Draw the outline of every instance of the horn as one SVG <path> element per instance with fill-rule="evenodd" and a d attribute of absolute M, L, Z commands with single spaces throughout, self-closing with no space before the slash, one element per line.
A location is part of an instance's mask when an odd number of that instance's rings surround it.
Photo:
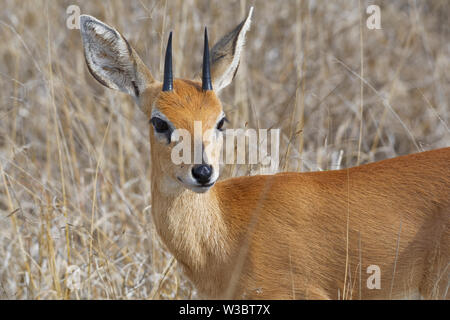
<path fill-rule="evenodd" d="M 207 29 L 205 26 L 204 41 L 204 51 L 203 60 L 202 81 L 202 89 L 205 91 L 209 90 L 213 90 L 211 81 L 210 66 L 209 47 L 208 42 L 208 38 Z"/>
<path fill-rule="evenodd" d="M 172 91 L 173 89 L 173 82 L 172 61 L 172 32 L 170 32 L 170 33 L 167 46 L 165 55 L 164 72 L 164 78 L 162 91 Z"/>

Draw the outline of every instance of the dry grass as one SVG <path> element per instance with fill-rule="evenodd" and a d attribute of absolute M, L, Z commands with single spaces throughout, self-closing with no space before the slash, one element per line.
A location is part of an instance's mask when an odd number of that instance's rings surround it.
<path fill-rule="evenodd" d="M 169 30 L 174 30 L 174 67 L 177 77 L 190 77 L 198 70 L 202 55 L 202 26 L 208 25 L 212 41 L 239 22 L 251 4 L 255 5 L 254 19 L 237 79 L 221 96 L 233 127 L 282 128 L 281 169 L 309 171 L 334 169 L 450 145 L 450 72 L 449 22 L 450 5 L 449 1 L 375 1 L 381 6 L 383 30 L 370 30 L 365 27 L 365 8 L 374 1 L 354 1 L 290 1 L 276 2 L 187 0 L 167 1 L 25 1 L 2 0 L 0 16 L 0 270 L 0 297 L 13 299 L 112 298 L 122 299 L 187 298 L 195 295 L 192 286 L 178 271 L 170 256 L 162 247 L 152 225 L 150 199 L 148 123 L 129 97 L 103 88 L 94 81 L 85 68 L 79 31 L 66 29 L 66 7 L 78 3 L 83 13 L 94 15 L 119 29 L 128 39 L 157 77 L 161 74 L 161 51 Z M 65 281 L 67 266 L 80 267 L 82 284 L 79 290 L 69 290 Z M 246 174 L 245 167 L 231 174 Z"/>

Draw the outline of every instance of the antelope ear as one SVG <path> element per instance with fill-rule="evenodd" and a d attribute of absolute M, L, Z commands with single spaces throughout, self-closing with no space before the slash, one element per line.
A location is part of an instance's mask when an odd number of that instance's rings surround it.
<path fill-rule="evenodd" d="M 240 55 L 245 42 L 245 34 L 250 28 L 252 12 L 253 12 L 253 7 L 251 7 L 248 16 L 230 32 L 223 37 L 215 44 L 211 50 L 211 74 L 213 85 L 213 89 L 218 92 L 231 83 L 237 71 L 239 65 Z"/>
<path fill-rule="evenodd" d="M 150 72 L 137 54 L 124 37 L 116 30 L 93 17 L 88 15 L 80 15 L 80 28 L 84 50 L 85 57 L 88 68 L 93 77 L 106 87 L 124 92 L 129 94 L 138 100 L 141 94 L 154 80 Z"/>

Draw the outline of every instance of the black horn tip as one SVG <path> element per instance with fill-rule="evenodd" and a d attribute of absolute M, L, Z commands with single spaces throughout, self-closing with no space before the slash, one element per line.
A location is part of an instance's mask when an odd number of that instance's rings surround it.
<path fill-rule="evenodd" d="M 164 78 L 163 87 L 162 91 L 172 91 L 173 89 L 173 81 L 172 60 L 172 32 L 170 32 L 167 46 L 166 50 L 164 66 Z"/>
<path fill-rule="evenodd" d="M 210 68 L 210 64 L 209 47 L 208 40 L 207 27 L 205 27 L 204 38 L 204 49 L 203 62 L 202 83 L 202 88 L 204 91 L 213 90 L 212 86 Z"/>

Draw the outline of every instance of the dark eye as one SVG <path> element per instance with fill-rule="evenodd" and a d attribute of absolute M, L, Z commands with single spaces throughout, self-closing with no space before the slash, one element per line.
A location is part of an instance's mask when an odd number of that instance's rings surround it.
<path fill-rule="evenodd" d="M 151 122 L 158 133 L 164 133 L 168 131 L 169 127 L 166 121 L 156 117 L 151 118 Z"/>
<path fill-rule="evenodd" d="M 223 126 L 226 120 L 228 123 L 228 119 L 227 121 L 226 117 L 223 118 L 219 121 L 217 125 L 217 128 L 219 131 L 223 131 Z"/>

